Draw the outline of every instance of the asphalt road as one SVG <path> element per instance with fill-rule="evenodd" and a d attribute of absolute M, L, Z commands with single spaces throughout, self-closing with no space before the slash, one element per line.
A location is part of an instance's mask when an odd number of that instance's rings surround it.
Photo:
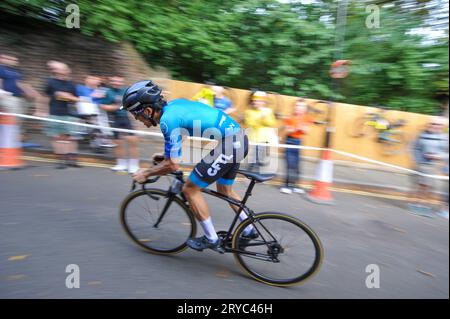
<path fill-rule="evenodd" d="M 131 242 L 120 227 L 118 216 L 119 205 L 130 189 L 130 176 L 114 174 L 109 169 L 87 167 L 56 170 L 54 164 L 33 162 L 30 167 L 16 171 L 0 171 L 0 298 L 255 298 L 259 299 L 272 298 L 449 298 L 449 225 L 446 219 L 421 217 L 408 213 L 403 202 L 350 194 L 335 193 L 336 206 L 322 206 L 308 202 L 299 195 L 284 195 L 271 185 L 258 185 L 248 204 L 256 211 L 283 211 L 298 217 L 314 229 L 321 239 L 325 250 L 325 259 L 320 272 L 304 285 L 286 288 L 268 286 L 255 281 L 243 274 L 231 255 L 220 255 L 212 251 L 198 252 L 189 250 L 171 257 L 148 254 Z M 232 217 L 229 207 L 215 198 L 209 201 L 216 229 L 225 229 Z M 66 285 L 66 267 L 70 264 L 77 264 L 80 270 L 80 288 L 68 289 Z M 380 288 L 366 288 L 366 266 L 374 263 L 380 268 Z M 242 193 L 247 183 L 237 183 L 237 190 Z"/>

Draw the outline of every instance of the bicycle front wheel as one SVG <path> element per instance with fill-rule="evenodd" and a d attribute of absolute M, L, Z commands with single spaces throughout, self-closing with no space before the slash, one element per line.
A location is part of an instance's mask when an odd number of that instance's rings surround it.
<path fill-rule="evenodd" d="M 129 194 L 124 200 L 120 209 L 120 220 L 123 227 L 128 236 L 137 244 L 148 252 L 159 254 L 173 254 L 181 252 L 187 248 L 186 241 L 190 238 L 195 236 L 196 232 L 196 224 L 194 216 L 185 203 L 178 196 L 169 196 L 167 191 L 156 189 L 149 189 L 134 192 Z"/>
<path fill-rule="evenodd" d="M 310 278 L 318 272 L 321 266 L 323 258 L 323 248 L 318 236 L 305 224 L 292 216 L 276 213 L 262 213 L 255 215 L 253 222 L 248 218 L 238 226 L 232 240 L 232 247 L 235 251 L 234 255 L 237 262 L 251 277 L 266 284 L 277 286 L 289 286 L 299 284 Z M 258 231 L 258 237 L 251 240 L 242 238 L 242 233 L 251 224 Z"/>

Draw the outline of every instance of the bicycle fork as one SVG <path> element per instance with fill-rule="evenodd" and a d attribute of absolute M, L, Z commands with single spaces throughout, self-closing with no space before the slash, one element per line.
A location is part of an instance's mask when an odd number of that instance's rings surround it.
<path fill-rule="evenodd" d="M 158 219 L 154 225 L 152 226 L 155 228 L 157 228 L 165 215 L 168 209 L 173 201 L 173 196 L 175 195 L 169 195 L 169 196 L 160 215 L 158 218 Z"/>

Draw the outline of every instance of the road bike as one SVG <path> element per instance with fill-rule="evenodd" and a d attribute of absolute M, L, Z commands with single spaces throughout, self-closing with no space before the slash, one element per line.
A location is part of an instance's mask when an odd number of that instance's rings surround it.
<path fill-rule="evenodd" d="M 283 213 L 272 212 L 254 213 L 246 204 L 256 183 L 260 183 L 270 180 L 274 175 L 256 173 L 242 170 L 237 172 L 251 180 L 242 200 L 240 201 L 207 188 L 202 189 L 203 193 L 213 196 L 239 207 L 239 212 L 234 217 L 228 230 L 217 231 L 217 235 L 221 238 L 222 252 L 234 254 L 235 259 L 242 269 L 253 278 L 268 285 L 279 286 L 289 286 L 302 283 L 317 273 L 321 266 L 323 259 L 323 249 L 320 239 L 312 229 L 297 218 Z M 123 201 L 120 208 L 120 221 L 126 233 L 133 241 L 147 252 L 164 255 L 170 255 L 179 253 L 187 249 L 186 241 L 196 235 L 197 227 L 196 220 L 182 191 L 182 187 L 185 182 L 182 171 L 177 171 L 168 175 L 172 180 L 169 189 L 155 188 L 146 188 L 146 185 L 154 183 L 161 177 L 155 177 L 148 180 L 137 190 L 134 181 L 130 193 Z M 242 235 L 248 225 L 253 225 L 257 232 L 258 236 L 252 240 Z M 249 217 L 242 222 L 238 222 L 240 212 L 244 212 Z"/>

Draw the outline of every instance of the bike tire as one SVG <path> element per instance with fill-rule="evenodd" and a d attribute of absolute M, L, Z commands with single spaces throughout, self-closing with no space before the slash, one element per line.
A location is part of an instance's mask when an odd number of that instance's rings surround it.
<path fill-rule="evenodd" d="M 251 224 L 256 225 L 258 230 L 262 227 L 261 224 L 267 223 L 268 220 L 277 220 L 287 222 L 302 230 L 308 237 L 311 241 L 314 248 L 314 261 L 307 271 L 292 278 L 284 279 L 276 279 L 268 277 L 251 268 L 243 258 L 245 254 L 240 252 L 234 252 L 234 256 L 236 261 L 241 268 L 254 279 L 260 282 L 273 286 L 279 286 L 283 287 L 303 284 L 307 280 L 312 278 L 320 270 L 323 260 L 324 253 L 320 239 L 311 228 L 301 221 L 296 218 L 286 214 L 278 213 L 271 213 L 269 212 L 256 214 L 252 220 L 248 219 L 239 224 L 232 238 L 232 249 L 237 250 L 242 249 L 240 242 L 240 237 L 245 228 Z"/>
<path fill-rule="evenodd" d="M 180 230 L 184 228 L 185 235 L 183 234 L 180 239 L 178 244 L 174 245 L 174 247 L 160 248 L 162 247 L 155 247 L 151 239 L 146 240 L 140 239 L 130 226 L 127 217 L 130 217 L 130 212 L 127 216 L 127 209 L 132 202 L 138 197 L 152 195 L 161 199 L 168 199 L 169 194 L 167 191 L 159 189 L 148 189 L 144 190 L 140 190 L 130 193 L 122 202 L 120 209 L 120 222 L 125 232 L 131 240 L 146 251 L 154 254 L 171 255 L 179 253 L 187 249 L 186 240 L 195 236 L 197 230 L 196 221 L 194 216 L 187 205 L 177 196 L 172 196 L 172 201 L 170 205 L 178 205 L 178 214 L 180 217 L 184 217 L 185 223 L 182 223 L 180 218 Z M 157 213 L 155 216 L 159 216 Z"/>

